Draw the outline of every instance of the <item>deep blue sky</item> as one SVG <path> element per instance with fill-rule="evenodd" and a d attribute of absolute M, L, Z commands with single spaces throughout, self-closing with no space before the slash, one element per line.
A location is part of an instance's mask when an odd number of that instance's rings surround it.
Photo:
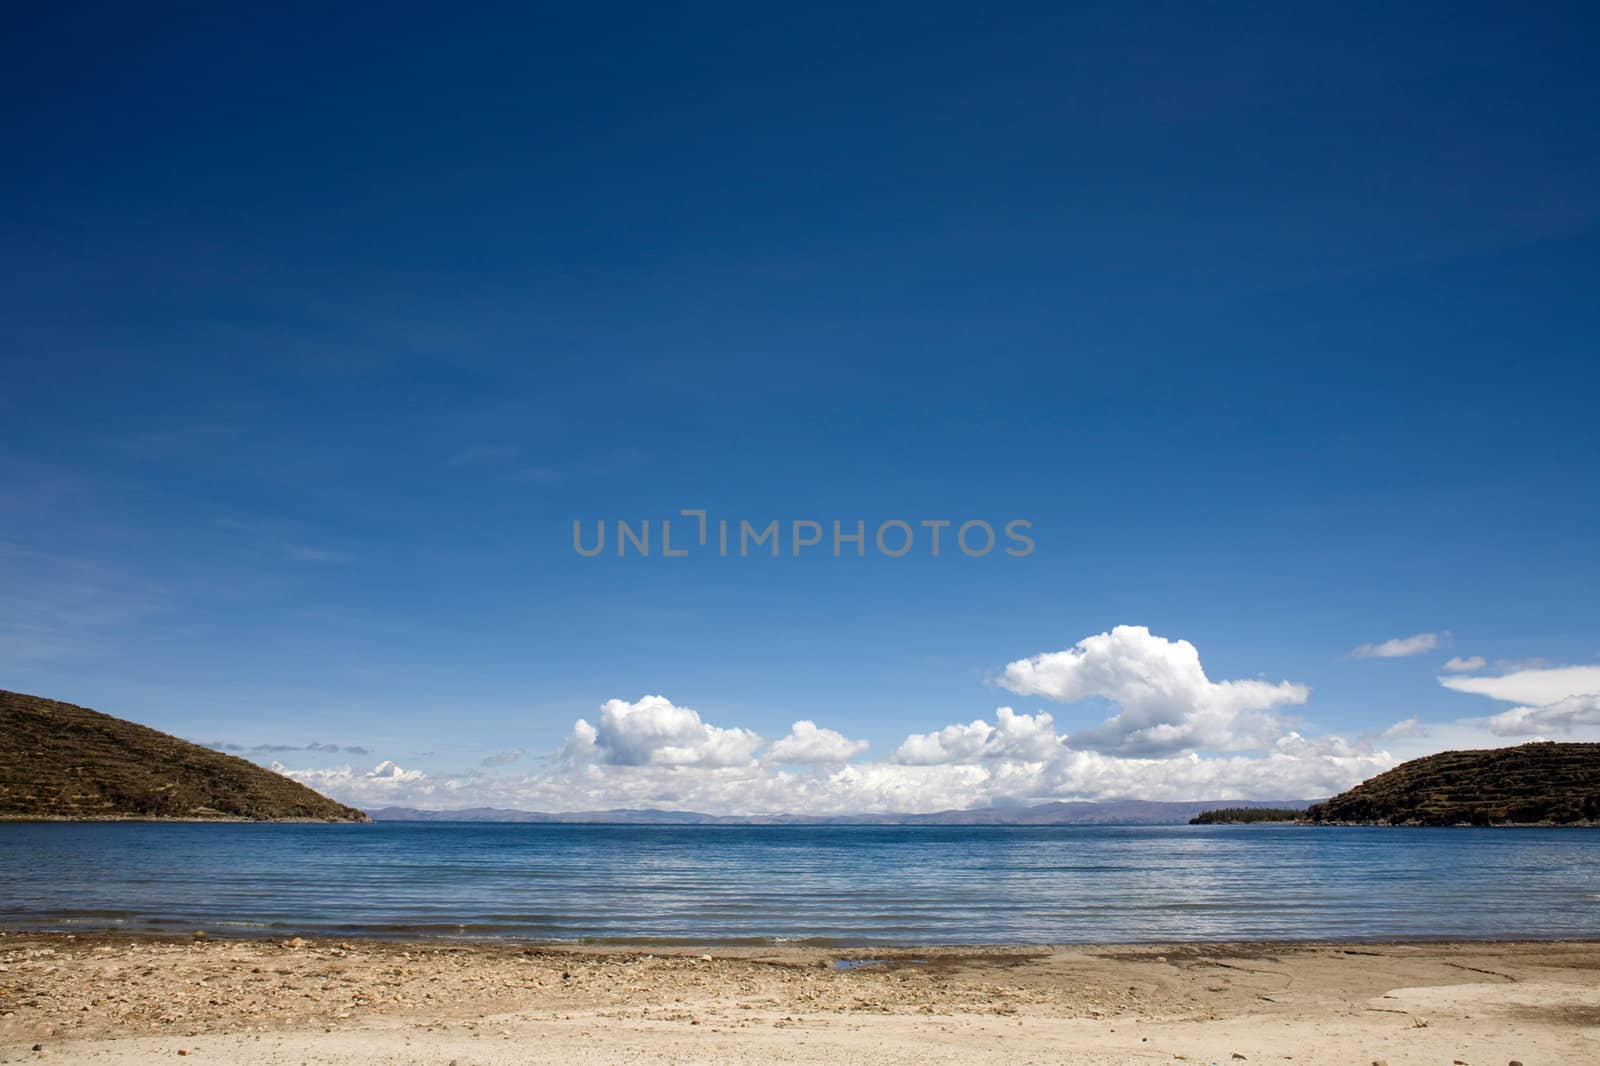
<path fill-rule="evenodd" d="M 1129 622 L 1197 645 L 1209 676 L 1309 684 L 1308 731 L 1354 734 L 1412 716 L 1441 721 L 1503 709 L 1435 681 L 1447 654 L 1592 664 L 1600 655 L 1596 402 L 1600 395 L 1600 73 L 1596 14 L 1588 4 L 1286 5 L 815 6 L 780 14 L 744 5 L 540 9 L 531 5 L 65 5 L 12 10 L 0 70 L 5 146 L 0 313 L 0 684 L 109 709 L 194 738 L 263 743 L 324 739 L 442 768 L 506 746 L 549 751 L 605 699 L 660 692 L 716 721 L 775 736 L 807 717 L 891 752 L 904 734 L 1034 703 L 987 683 L 1005 664 Z M 696 505 L 735 519 L 1027 518 L 1038 546 L 1031 558 L 577 559 L 570 548 L 572 519 L 658 519 Z M 1355 661 L 1352 646 L 1420 632 L 1450 633 L 1429 657 Z M 1063 731 L 1099 722 L 1104 705 L 1051 707 Z"/>

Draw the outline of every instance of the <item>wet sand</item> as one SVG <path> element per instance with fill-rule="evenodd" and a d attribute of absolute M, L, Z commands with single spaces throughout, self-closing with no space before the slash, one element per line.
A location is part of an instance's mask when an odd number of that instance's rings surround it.
<path fill-rule="evenodd" d="M 1215 944 L 833 951 L 809 947 L 533 947 L 515 944 L 405 943 L 376 941 L 172 939 L 11 932 L 0 936 L 0 1061 L 140 1063 L 180 1058 L 213 1063 L 793 1063 L 1274 1063 L 1562 1064 L 1600 1061 L 1600 943 Z"/>

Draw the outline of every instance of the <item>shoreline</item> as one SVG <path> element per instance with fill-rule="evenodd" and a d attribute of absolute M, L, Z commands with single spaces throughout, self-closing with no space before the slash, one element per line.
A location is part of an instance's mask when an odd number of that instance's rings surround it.
<path fill-rule="evenodd" d="M 0 953 L 8 941 L 29 938 L 180 945 L 193 943 L 259 945 L 301 940 L 310 946 L 344 943 L 378 948 L 413 947 L 417 948 L 605 953 L 620 951 L 648 951 L 663 955 L 712 951 L 717 953 L 807 951 L 826 953 L 964 953 L 1088 951 L 1154 948 L 1294 951 L 1299 949 L 1394 948 L 1437 946 L 1571 945 L 1600 947 L 1600 929 L 1592 936 L 1419 934 L 1382 936 L 1278 938 L 1181 938 L 1044 942 L 1002 941 L 880 941 L 818 937 L 755 937 L 731 938 L 642 936 L 555 938 L 523 937 L 510 934 L 433 934 L 417 929 L 398 930 L 391 934 L 368 930 L 340 932 L 283 927 L 255 932 L 211 924 L 169 930 L 49 925 L 0 925 Z"/>
<path fill-rule="evenodd" d="M 1241 828 L 1256 827 L 1429 829 L 1461 830 L 1512 829 L 1600 829 L 1600 820 L 1458 822 L 1311 820 L 1251 821 L 1178 821 L 974 823 L 875 821 L 782 821 L 692 822 L 611 820 L 519 819 L 377 818 L 323 818 L 301 817 L 270 818 L 126 815 L 80 816 L 0 813 L 0 824 L 230 824 L 479 826 L 586 827 L 615 827 L 635 829 L 812 829 L 816 828 L 980 829 L 1157 828 Z"/>
<path fill-rule="evenodd" d="M 319 937 L 233 938 L 102 932 L 51 933 L 7 930 L 0 934 L 0 1061 L 144 1062 L 184 1051 L 212 1062 L 524 1062 L 535 1045 L 542 1059 L 579 1062 L 1019 1062 L 1148 1063 L 1177 1061 L 1467 1063 L 1585 1061 L 1600 1052 L 1600 941 L 1320 941 L 898 947 L 691 943 L 581 944 Z"/>

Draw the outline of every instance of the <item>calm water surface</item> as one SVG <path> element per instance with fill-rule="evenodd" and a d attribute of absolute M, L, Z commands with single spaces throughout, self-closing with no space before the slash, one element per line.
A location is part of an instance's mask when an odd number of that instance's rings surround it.
<path fill-rule="evenodd" d="M 390 823 L 373 825 L 179 824 L 0 824 L 0 923 L 11 927 L 232 933 L 498 937 L 556 940 L 635 938 L 746 941 L 784 939 L 842 943 L 1010 943 L 1281 938 L 1590 938 L 1600 936 L 1600 830 L 1386 829 L 1289 827 L 659 827 Z"/>

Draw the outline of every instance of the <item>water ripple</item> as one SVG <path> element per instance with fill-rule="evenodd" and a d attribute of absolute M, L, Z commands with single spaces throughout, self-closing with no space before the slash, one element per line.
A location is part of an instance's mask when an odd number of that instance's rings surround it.
<path fill-rule="evenodd" d="M 1600 935 L 1600 833 L 1571 830 L 1380 829 L 1287 827 L 665 827 L 385 823 L 376 826 L 133 824 L 0 824 L 0 923 L 13 927 L 169 931 L 202 928 L 238 935 L 285 935 L 292 932 L 385 936 L 500 937 L 555 941 L 650 940 L 855 944 L 1081 942 L 1160 940 L 1589 937 Z"/>

